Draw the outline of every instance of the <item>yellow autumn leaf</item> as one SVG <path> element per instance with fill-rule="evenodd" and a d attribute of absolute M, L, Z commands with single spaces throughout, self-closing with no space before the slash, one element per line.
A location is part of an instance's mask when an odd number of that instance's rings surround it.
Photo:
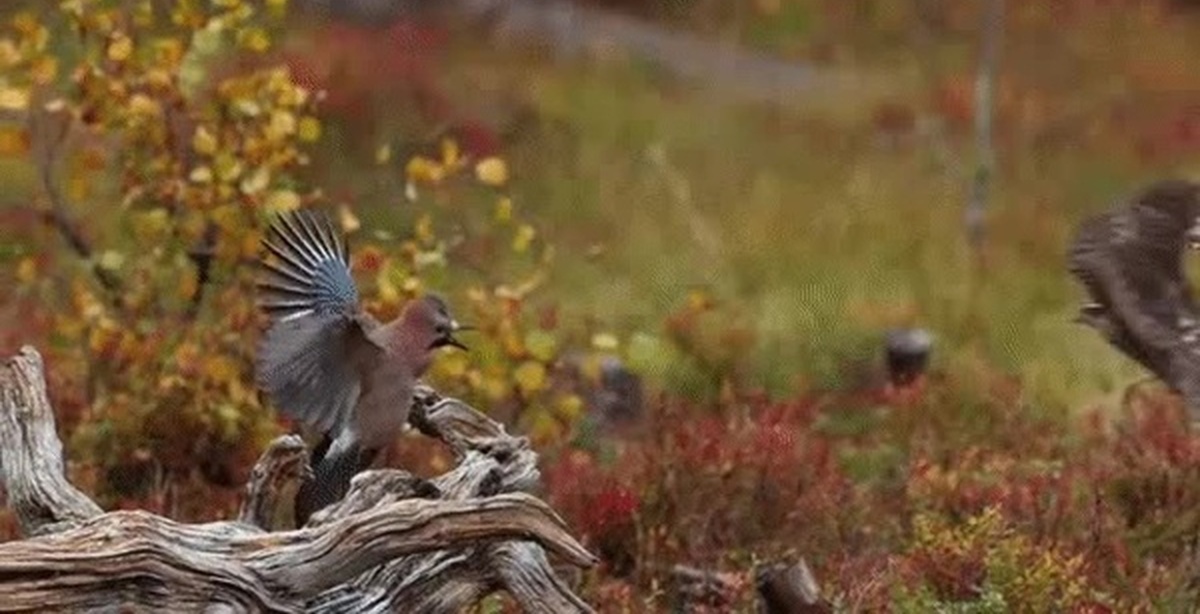
<path fill-rule="evenodd" d="M 55 57 L 49 56 L 43 56 L 33 59 L 29 68 L 30 75 L 34 82 L 40 85 L 45 85 L 51 82 L 57 74 L 58 65 L 58 61 Z"/>
<path fill-rule="evenodd" d="M 513 240 L 512 247 L 515 252 L 520 253 L 527 251 L 532 241 L 536 235 L 536 231 L 530 224 L 522 224 L 518 229 Z"/>
<path fill-rule="evenodd" d="M 230 203 L 217 206 L 209 212 L 209 219 L 214 224 L 222 231 L 227 232 L 232 232 L 238 230 L 243 223 L 240 206 L 235 204 Z"/>
<path fill-rule="evenodd" d="M 441 141 L 442 165 L 451 169 L 460 162 L 460 152 L 458 144 L 455 140 L 448 138 L 443 138 Z"/>
<path fill-rule="evenodd" d="M 600 350 L 611 351 L 616 350 L 620 344 L 618 340 L 612 333 L 598 333 L 592 336 L 592 343 L 593 347 Z"/>
<path fill-rule="evenodd" d="M 521 363 L 512 374 L 512 378 L 523 395 L 528 397 L 541 390 L 546 384 L 546 366 L 537 361 L 529 360 Z"/>
<path fill-rule="evenodd" d="M 232 108 L 240 114 L 247 117 L 258 117 L 263 111 L 262 105 L 258 101 L 248 97 L 242 97 L 233 101 Z"/>
<path fill-rule="evenodd" d="M 313 142 L 319 139 L 321 134 L 321 125 L 319 120 L 314 117 L 309 116 L 305 116 L 298 121 L 297 128 L 297 135 L 300 140 L 306 142 Z"/>
<path fill-rule="evenodd" d="M 535 329 L 528 332 L 525 337 L 524 344 L 530 355 L 534 358 L 543 362 L 548 362 L 554 357 L 557 347 L 557 340 L 553 334 L 547 331 L 540 329 Z"/>
<path fill-rule="evenodd" d="M 277 109 L 271 113 L 270 121 L 264 131 L 268 139 L 274 141 L 279 141 L 295 133 L 297 129 L 297 122 L 294 115 L 289 111 Z"/>
<path fill-rule="evenodd" d="M 375 153 L 375 162 L 380 165 L 385 164 L 390 161 L 392 153 L 391 145 L 386 143 L 378 147 Z"/>
<path fill-rule="evenodd" d="M 211 183 L 213 179 L 212 169 L 207 166 L 201 166 L 193 169 L 189 174 L 189 180 L 195 183 L 203 183 L 201 184 Z"/>
<path fill-rule="evenodd" d="M 298 107 L 303 105 L 308 101 L 310 94 L 309 90 L 302 86 L 292 84 L 289 79 L 280 90 L 277 95 L 278 104 L 288 107 Z"/>
<path fill-rule="evenodd" d="M 390 262 L 380 268 L 376 278 L 376 284 L 379 298 L 383 303 L 391 305 L 397 304 L 400 299 L 400 291 L 392 278 L 392 267 Z"/>
<path fill-rule="evenodd" d="M 445 177 L 445 169 L 435 161 L 421 156 L 415 156 L 406 164 L 405 173 L 409 181 L 414 182 L 438 183 Z"/>
<path fill-rule="evenodd" d="M 438 358 L 438 372 L 447 377 L 458 379 L 463 377 L 466 373 L 469 363 L 468 355 L 463 352 L 445 352 Z"/>
<path fill-rule="evenodd" d="M 218 354 L 210 356 L 205 362 L 204 367 L 204 373 L 211 381 L 222 382 L 231 380 L 238 377 L 238 370 L 236 364 L 229 358 Z"/>
<path fill-rule="evenodd" d="M 22 55 L 14 41 L 8 38 L 4 38 L 0 40 L 0 68 L 10 68 L 22 61 Z"/>
<path fill-rule="evenodd" d="M 198 153 L 205 155 L 211 155 L 216 151 L 218 144 L 216 137 L 203 125 L 197 128 L 193 136 L 192 143 L 193 149 Z"/>
<path fill-rule="evenodd" d="M 221 152 L 215 157 L 213 165 L 217 178 L 224 182 L 231 183 L 240 177 L 243 171 L 243 165 L 231 153 L 225 152 Z"/>
<path fill-rule="evenodd" d="M 502 377 L 494 375 L 489 375 L 484 377 L 482 384 L 482 392 L 488 400 L 494 403 L 502 402 L 507 399 L 510 393 L 510 387 L 506 380 Z"/>
<path fill-rule="evenodd" d="M 343 202 L 339 207 L 338 213 L 339 223 L 343 231 L 348 234 L 355 232 L 361 228 L 361 222 L 348 205 Z"/>
<path fill-rule="evenodd" d="M 131 96 L 127 104 L 129 112 L 135 116 L 152 117 L 157 116 L 161 111 L 161 107 L 158 102 L 148 96 L 139 93 Z"/>
<path fill-rule="evenodd" d="M 301 205 L 300 198 L 293 190 L 284 189 L 272 191 L 267 197 L 263 205 L 270 213 L 279 213 L 296 209 Z"/>
<path fill-rule="evenodd" d="M 499 223 L 506 223 L 511 220 L 513 211 L 513 202 L 511 198 L 507 196 L 502 196 L 497 200 L 495 210 L 495 220 Z"/>
<path fill-rule="evenodd" d="M 31 257 L 26 257 L 21 260 L 17 268 L 17 277 L 20 282 L 26 284 L 31 283 L 37 276 L 37 268 L 35 259 Z"/>
<path fill-rule="evenodd" d="M 705 291 L 701 289 L 692 289 L 687 296 L 687 304 L 689 309 L 697 311 L 703 311 L 711 309 L 715 304 L 713 298 Z"/>
<path fill-rule="evenodd" d="M 569 423 L 573 423 L 582 417 L 584 404 L 581 398 L 574 394 L 568 394 L 558 398 L 555 409 L 558 415 L 564 420 Z"/>
<path fill-rule="evenodd" d="M 125 261 L 125 256 L 116 250 L 105 250 L 100 257 L 98 263 L 101 268 L 108 270 L 116 270 L 121 268 Z"/>
<path fill-rule="evenodd" d="M 104 348 L 104 347 L 113 336 L 112 334 L 102 328 L 93 328 L 88 335 L 88 349 L 91 354 L 99 354 Z"/>
<path fill-rule="evenodd" d="M 478 180 L 483 184 L 495 187 L 504 185 L 508 180 L 508 172 L 507 165 L 504 160 L 494 156 L 483 159 L 475 165 L 475 173 Z"/>
<path fill-rule="evenodd" d="M 526 349 L 522 337 L 510 328 L 504 329 L 500 336 L 500 340 L 502 348 L 506 355 L 512 358 L 519 358 L 526 355 Z"/>
<path fill-rule="evenodd" d="M 592 354 L 585 357 L 580 366 L 580 371 L 586 381 L 590 382 L 594 385 L 600 385 L 602 374 L 602 368 L 601 357 L 595 354 Z"/>
<path fill-rule="evenodd" d="M 184 48 L 182 42 L 176 39 L 167 37 L 163 37 L 155 40 L 151 46 L 153 53 L 155 62 L 164 67 L 176 67 L 182 59 L 184 54 Z"/>
<path fill-rule="evenodd" d="M 30 137 L 28 132 L 24 128 L 10 125 L 0 126 L 0 156 L 22 156 L 28 153 L 30 148 Z"/>
<path fill-rule="evenodd" d="M 427 213 L 421 215 L 418 219 L 414 229 L 414 235 L 417 240 L 423 243 L 429 243 L 435 240 L 436 236 L 433 231 L 433 221 L 430 215 Z"/>
<path fill-rule="evenodd" d="M 30 93 L 28 89 L 15 87 L 4 86 L 0 86 L 0 109 L 19 111 L 23 111 L 28 107 L 30 99 Z"/>
<path fill-rule="evenodd" d="M 259 194 L 269 186 L 271 176 L 269 170 L 265 167 L 259 167 L 253 172 L 247 175 L 240 181 L 239 186 L 240 191 L 247 196 L 251 196 Z"/>
<path fill-rule="evenodd" d="M 148 242 L 154 242 L 164 235 L 170 222 L 168 213 L 165 209 L 157 208 L 143 213 L 135 214 L 132 219 L 132 224 L 135 238 L 139 241 Z"/>
<path fill-rule="evenodd" d="M 132 39 L 123 33 L 119 32 L 114 34 L 109 42 L 106 54 L 109 59 L 115 62 L 123 62 L 131 56 L 133 51 L 133 43 Z"/>
<path fill-rule="evenodd" d="M 270 46 L 270 38 L 265 31 L 257 27 L 249 27 L 242 30 L 239 34 L 239 42 L 245 48 L 256 53 L 261 53 L 266 51 Z"/>

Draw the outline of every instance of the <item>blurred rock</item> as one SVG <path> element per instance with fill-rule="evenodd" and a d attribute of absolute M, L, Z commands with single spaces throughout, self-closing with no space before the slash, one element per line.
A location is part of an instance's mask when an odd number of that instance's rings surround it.
<path fill-rule="evenodd" d="M 917 381 L 926 372 L 933 343 L 933 336 L 927 331 L 920 328 L 907 328 L 889 330 L 885 338 L 885 357 L 890 385 L 897 387 L 907 387 Z"/>
<path fill-rule="evenodd" d="M 756 574 L 756 587 L 761 598 L 760 611 L 766 614 L 826 614 L 833 611 L 830 605 L 821 595 L 819 586 L 814 575 L 805 560 L 801 558 L 793 564 L 778 563 L 760 568 Z"/>
<path fill-rule="evenodd" d="M 605 430 L 635 423 L 642 417 L 644 405 L 642 379 L 625 366 L 621 359 L 615 356 L 589 357 L 574 352 L 563 357 L 562 366 L 569 382 L 584 401 L 587 411 L 585 421 L 601 430 Z"/>

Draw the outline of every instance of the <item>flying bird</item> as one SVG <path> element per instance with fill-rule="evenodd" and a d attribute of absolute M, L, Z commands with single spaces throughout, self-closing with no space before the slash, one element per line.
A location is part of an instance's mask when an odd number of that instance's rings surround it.
<path fill-rule="evenodd" d="M 272 321 L 256 352 L 256 383 L 271 402 L 285 414 L 322 434 L 310 460 L 314 475 L 298 491 L 295 508 L 297 525 L 303 525 L 312 513 L 344 497 L 353 475 L 369 466 L 381 448 L 392 442 L 405 426 L 416 383 L 430 365 L 437 349 L 448 346 L 467 349 L 453 334 L 464 329 L 452 318 L 443 299 L 431 294 L 407 303 L 396 319 L 383 324 L 363 309 L 351 271 L 348 244 L 326 215 L 301 209 L 280 215 L 269 228 L 262 244 L 265 250 L 258 287 L 258 305 Z"/>
<path fill-rule="evenodd" d="M 1175 179 L 1156 182 L 1139 190 L 1107 212 L 1086 219 L 1079 225 L 1069 248 L 1069 271 L 1082 283 L 1091 300 L 1081 306 L 1075 321 L 1095 328 L 1113 346 L 1149 370 L 1183 397 L 1194 422 L 1200 422 L 1200 316 L 1183 270 L 1184 249 L 1200 247 L 1200 183 Z"/>

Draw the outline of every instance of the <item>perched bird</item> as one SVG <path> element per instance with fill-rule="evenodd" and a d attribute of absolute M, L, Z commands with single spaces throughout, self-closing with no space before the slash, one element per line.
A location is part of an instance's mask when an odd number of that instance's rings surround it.
<path fill-rule="evenodd" d="M 1183 397 L 1194 421 L 1200 421 L 1200 317 L 1184 274 L 1182 256 L 1185 249 L 1200 247 L 1200 184 L 1183 180 L 1163 180 L 1145 187 L 1108 212 L 1086 219 L 1077 229 L 1068 252 L 1069 270 L 1083 285 L 1091 301 L 1081 306 L 1075 321 L 1095 328 L 1116 348 L 1142 365 Z"/>
<path fill-rule="evenodd" d="M 310 459 L 314 477 L 302 484 L 296 498 L 296 521 L 302 526 L 312 513 L 344 497 L 353 475 L 369 466 L 380 449 L 394 440 L 406 425 L 415 383 L 431 363 L 436 350 L 445 346 L 467 349 L 453 335 L 464 328 L 452 318 L 443 299 L 430 294 L 407 304 L 396 319 L 383 324 L 363 310 L 351 273 L 348 246 L 327 216 L 299 209 L 276 218 L 263 241 L 267 256 L 262 261 L 258 303 L 272 321 L 258 348 L 256 362 L 257 385 L 280 411 L 323 434 Z"/>

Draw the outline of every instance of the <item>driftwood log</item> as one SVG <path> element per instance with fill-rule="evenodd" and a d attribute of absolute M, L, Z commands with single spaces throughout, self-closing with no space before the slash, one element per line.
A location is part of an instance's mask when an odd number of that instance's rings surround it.
<path fill-rule="evenodd" d="M 42 358 L 28 346 L 0 367 L 0 474 L 26 539 L 0 544 L 0 611 L 295 612 L 459 612 L 496 590 L 505 590 L 528 612 L 592 612 L 550 566 L 547 551 L 569 566 L 588 567 L 597 561 L 568 532 L 560 516 L 528 492 L 538 483 L 537 457 L 525 438 L 509 436 L 501 425 L 463 403 L 421 388 L 412 413 L 415 427 L 453 448 L 459 463 L 447 473 L 428 481 L 397 470 L 368 471 L 356 476 L 345 499 L 315 515 L 302 530 L 270 531 L 280 506 L 307 470 L 305 445 L 296 435 L 279 437 L 269 446 L 253 471 L 238 520 L 188 525 L 142 511 L 105 512 L 67 481 L 63 471 L 62 449 L 45 389 Z"/>

